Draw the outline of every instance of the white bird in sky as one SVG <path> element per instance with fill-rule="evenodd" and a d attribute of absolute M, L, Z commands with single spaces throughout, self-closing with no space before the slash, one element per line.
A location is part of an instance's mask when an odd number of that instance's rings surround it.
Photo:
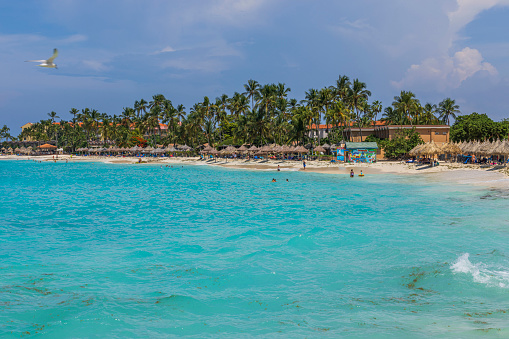
<path fill-rule="evenodd" d="M 56 68 L 57 70 L 57 65 L 53 63 L 54 59 L 58 56 L 58 50 L 55 48 L 53 52 L 53 54 L 49 59 L 45 60 L 28 60 L 25 62 L 40 62 L 41 64 L 37 66 L 51 68 Z"/>

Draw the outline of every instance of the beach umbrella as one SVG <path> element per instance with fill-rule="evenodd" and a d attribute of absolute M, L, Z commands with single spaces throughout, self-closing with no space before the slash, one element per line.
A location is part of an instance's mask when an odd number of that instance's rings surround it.
<path fill-rule="evenodd" d="M 41 149 L 54 150 L 58 147 L 50 144 L 45 143 L 47 144 L 44 144 L 38 147 Z"/>
<path fill-rule="evenodd" d="M 253 153 L 258 151 L 258 148 L 254 145 L 252 145 L 248 150 L 248 151 Z"/>
<path fill-rule="evenodd" d="M 488 150 L 488 154 L 492 155 L 496 154 L 494 153 L 497 148 L 502 144 L 504 143 L 500 140 L 496 140 L 496 141 L 492 143 L 490 149 Z"/>
<path fill-rule="evenodd" d="M 462 153 L 462 149 L 460 148 L 458 144 L 454 143 L 449 143 L 447 146 L 447 150 L 449 154 L 460 154 Z"/>
<path fill-rule="evenodd" d="M 413 148 L 413 149 L 409 151 L 409 155 L 412 156 L 420 155 L 419 154 L 419 150 L 425 145 L 423 144 L 419 144 L 417 145 Z"/>
<path fill-rule="evenodd" d="M 326 150 L 323 146 L 319 146 L 315 148 L 314 149 L 315 152 L 320 152 L 325 153 L 326 151 Z"/>
<path fill-rule="evenodd" d="M 215 149 L 209 145 L 208 145 L 202 150 L 205 152 L 209 153 L 213 150 Z"/>
<path fill-rule="evenodd" d="M 485 140 L 476 150 L 476 153 L 483 155 L 488 155 L 490 151 L 492 148 L 492 144 L 489 140 Z"/>
<path fill-rule="evenodd" d="M 308 153 L 309 151 L 308 149 L 303 146 L 299 146 L 293 151 L 300 153 Z"/>
<path fill-rule="evenodd" d="M 237 150 L 237 151 L 242 153 L 247 151 L 248 150 L 247 147 L 246 147 L 244 145 L 240 146 Z"/>
<path fill-rule="evenodd" d="M 498 146 L 497 146 L 493 149 L 492 154 L 499 155 L 508 155 L 509 153 L 509 141 L 507 140 L 503 140 L 505 141 L 501 141 Z"/>
<path fill-rule="evenodd" d="M 432 156 L 431 155 L 439 154 L 443 151 L 434 143 L 436 142 L 432 141 L 431 142 L 424 144 L 419 150 L 419 154 Z"/>
<path fill-rule="evenodd" d="M 237 148 L 233 146 L 229 146 L 224 150 L 228 153 L 226 154 L 232 154 L 236 152 L 237 152 Z"/>
<path fill-rule="evenodd" d="M 326 144 L 322 145 L 323 148 L 327 150 L 328 150 L 332 147 L 330 145 Z"/>
<path fill-rule="evenodd" d="M 284 153 L 290 153 L 292 152 L 292 148 L 289 146 L 286 145 L 282 146 L 281 152 Z"/>
<path fill-rule="evenodd" d="M 165 152 L 168 153 L 173 153 L 177 151 L 173 146 L 170 147 L 169 145 L 166 149 L 165 147 Z"/>

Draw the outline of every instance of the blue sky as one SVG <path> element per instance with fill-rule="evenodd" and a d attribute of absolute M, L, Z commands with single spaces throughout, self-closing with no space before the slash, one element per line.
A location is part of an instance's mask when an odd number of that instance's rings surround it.
<path fill-rule="evenodd" d="M 508 30 L 509 0 L 359 0 L 355 1 L 245 0 L 174 1 L 170 0 L 88 0 L 0 1 L 0 125 L 7 124 L 16 136 L 22 124 L 46 119 L 48 112 L 55 111 L 63 119 L 70 119 L 69 110 L 73 107 L 80 109 L 87 107 L 111 114 L 120 114 L 124 107 L 133 107 L 134 101 L 142 98 L 149 101 L 154 94 L 163 94 L 175 104 L 184 104 L 187 109 L 206 96 L 214 98 L 224 93 L 230 96 L 236 91 L 243 92 L 243 84 L 253 78 L 262 84 L 282 82 L 292 89 L 290 96 L 301 100 L 306 90 L 333 85 L 340 74 L 366 82 L 374 100 L 380 100 L 385 108 L 401 90 L 412 90 L 422 102 L 437 103 L 448 96 L 455 99 L 464 115 L 473 112 L 486 113 L 496 121 L 509 117 L 507 95 L 509 91 L 509 41 Z M 48 58 L 55 47 L 60 51 L 55 62 L 60 69 L 45 69 L 24 60 Z"/>

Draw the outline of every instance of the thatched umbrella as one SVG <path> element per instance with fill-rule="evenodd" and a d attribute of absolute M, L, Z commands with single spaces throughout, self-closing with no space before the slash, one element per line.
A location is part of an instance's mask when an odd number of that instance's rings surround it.
<path fill-rule="evenodd" d="M 325 144 L 321 146 L 323 147 L 323 148 L 327 150 L 328 150 L 332 147 L 328 144 Z"/>
<path fill-rule="evenodd" d="M 281 152 L 287 154 L 287 153 L 291 153 L 292 152 L 292 148 L 289 146 L 285 145 L 283 146 L 282 147 Z"/>
<path fill-rule="evenodd" d="M 227 154 L 232 154 L 238 151 L 237 150 L 234 146 L 230 146 L 226 147 L 223 151 L 224 152 Z"/>
<path fill-rule="evenodd" d="M 462 149 L 460 148 L 458 144 L 453 143 L 449 143 L 442 147 L 443 151 L 449 154 L 456 154 L 454 155 L 460 154 L 462 153 Z"/>
<path fill-rule="evenodd" d="M 236 150 L 240 153 L 244 153 L 248 151 L 247 147 L 246 147 L 243 145 L 241 146 Z"/>
<path fill-rule="evenodd" d="M 315 152 L 320 152 L 325 153 L 326 151 L 326 150 L 323 146 L 319 146 L 315 148 L 314 149 Z"/>
<path fill-rule="evenodd" d="M 249 152 L 253 153 L 258 151 L 259 149 L 254 145 L 253 145 L 248 149 L 248 153 Z"/>
<path fill-rule="evenodd" d="M 431 142 L 424 144 L 419 150 L 419 154 L 425 155 L 429 155 L 430 156 L 442 153 L 442 150 L 436 145 L 434 141 L 431 141 Z"/>
<path fill-rule="evenodd" d="M 57 149 L 57 146 L 56 146 L 49 144 L 44 144 L 38 147 L 41 149 L 49 150 L 53 150 Z"/>
<path fill-rule="evenodd" d="M 490 152 L 492 148 L 492 144 L 489 140 L 485 140 L 476 150 L 476 153 L 483 155 L 489 155 Z"/>
<path fill-rule="evenodd" d="M 209 145 L 207 146 L 203 149 L 204 152 L 209 153 L 213 150 L 215 149 Z"/>
<path fill-rule="evenodd" d="M 308 149 L 303 146 L 299 146 L 297 147 L 296 147 L 294 151 L 300 153 L 306 153 L 306 155 L 309 151 Z"/>
<path fill-rule="evenodd" d="M 493 149 L 492 154 L 499 155 L 504 155 L 509 154 L 509 141 L 507 140 L 503 140 L 505 141 L 500 142 L 498 146 L 497 146 Z"/>
<path fill-rule="evenodd" d="M 425 145 L 423 144 L 419 144 L 417 145 L 416 145 L 413 149 L 409 151 L 409 155 L 411 156 L 415 156 L 419 155 L 419 150 Z"/>

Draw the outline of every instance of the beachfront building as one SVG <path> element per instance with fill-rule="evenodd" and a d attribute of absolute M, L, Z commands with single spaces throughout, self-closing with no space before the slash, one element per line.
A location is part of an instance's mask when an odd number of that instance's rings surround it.
<path fill-rule="evenodd" d="M 365 127 L 357 127 L 352 124 L 344 129 L 344 139 L 353 142 L 364 142 L 368 136 L 373 135 L 381 139 L 387 139 L 392 140 L 398 130 L 415 128 L 416 132 L 420 135 L 424 142 L 429 142 L 433 141 L 440 146 L 445 143 L 450 141 L 449 136 L 450 126 L 446 125 L 387 125 L 381 121 L 376 121 L 376 122 Z M 341 126 L 325 125 L 319 125 L 318 130 L 314 124 L 310 128 L 309 133 L 309 137 L 317 140 L 326 138 L 331 130 L 344 128 Z"/>
<path fill-rule="evenodd" d="M 25 129 L 29 128 L 33 126 L 33 124 L 29 122 L 21 126 L 22 131 L 21 135 L 23 136 L 23 141 L 34 141 L 32 137 L 27 135 L 22 132 L 26 130 Z"/>

